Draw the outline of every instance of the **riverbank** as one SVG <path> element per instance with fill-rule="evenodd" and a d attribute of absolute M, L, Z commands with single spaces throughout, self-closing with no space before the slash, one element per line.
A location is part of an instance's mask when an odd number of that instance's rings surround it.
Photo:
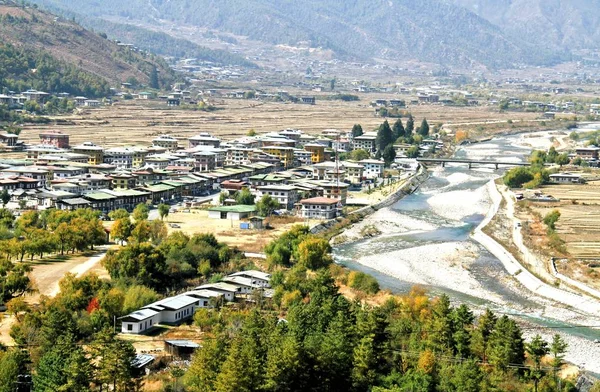
<path fill-rule="evenodd" d="M 494 181 L 489 181 L 489 193 L 493 203 L 486 217 L 474 231 L 471 237 L 483 246 L 498 259 L 502 263 L 509 274 L 530 291 L 541 296 L 586 313 L 590 315 L 596 315 L 600 314 L 600 302 L 593 298 L 579 294 L 573 293 L 550 285 L 544 282 L 532 273 L 523 265 L 506 249 L 492 238 L 483 232 L 483 228 L 487 226 L 497 212 L 503 199 L 507 202 L 508 210 L 513 204 L 512 200 L 506 200 L 506 195 L 501 194 Z M 516 225 L 516 220 L 513 220 L 512 226 Z"/>
<path fill-rule="evenodd" d="M 361 229 L 363 232 L 362 237 L 347 236 L 346 233 L 360 223 L 367 217 L 375 215 L 379 211 L 394 204 L 406 196 L 415 192 L 422 183 L 428 178 L 429 174 L 426 167 L 420 165 L 416 173 L 412 176 L 406 179 L 404 183 L 395 191 L 379 202 L 356 210 L 348 214 L 346 218 L 339 218 L 324 222 L 311 228 L 311 232 L 315 234 L 321 234 L 336 227 L 336 231 L 331 237 L 331 242 L 337 245 L 354 241 L 369 235 L 367 232 Z M 393 231 L 395 227 L 394 224 L 387 224 L 381 219 L 377 226 L 377 230 L 386 230 Z M 371 231 L 372 234 L 380 234 L 382 231 L 376 232 Z M 344 234 L 340 233 L 344 230 Z"/>

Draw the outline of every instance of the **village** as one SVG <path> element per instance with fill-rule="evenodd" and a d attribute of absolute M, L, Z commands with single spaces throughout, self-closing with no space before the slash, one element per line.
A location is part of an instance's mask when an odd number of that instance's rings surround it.
<path fill-rule="evenodd" d="M 376 132 L 367 132 L 354 138 L 351 133 L 337 130 L 325 130 L 320 137 L 309 135 L 297 130 L 285 130 L 257 136 L 247 136 L 234 140 L 224 141 L 207 133 L 200 133 L 184 141 L 168 135 L 156 137 L 150 146 L 130 146 L 107 148 L 88 142 L 70 147 L 69 135 L 57 131 L 39 133 L 40 144 L 26 146 L 24 159 L 2 159 L 0 186 L 11 198 L 5 202 L 7 208 L 15 210 L 56 208 L 66 210 L 89 208 L 100 210 L 104 215 L 121 207 L 129 211 L 142 202 L 153 206 L 162 203 L 174 204 L 184 201 L 188 207 L 210 203 L 223 191 L 232 196 L 243 189 L 248 189 L 258 198 L 268 195 L 278 201 L 280 212 L 315 219 L 332 219 L 347 203 L 366 204 L 351 195 L 375 188 L 391 177 L 385 175 L 384 161 L 373 158 L 376 147 Z M 247 218 L 255 212 L 252 208 L 240 209 L 235 206 L 235 200 L 227 197 L 219 206 L 212 206 L 210 217 L 239 220 Z M 415 171 L 418 165 L 414 159 L 403 158 L 410 145 L 399 144 L 395 146 L 398 159 L 391 166 L 397 179 L 402 171 Z M 336 155 L 362 149 L 368 157 L 358 161 L 336 159 Z M 423 154 L 443 146 L 443 142 L 431 139 L 422 143 Z M 17 145 L 18 136 L 13 134 L 1 134 L 0 139 L 8 146 Z"/>

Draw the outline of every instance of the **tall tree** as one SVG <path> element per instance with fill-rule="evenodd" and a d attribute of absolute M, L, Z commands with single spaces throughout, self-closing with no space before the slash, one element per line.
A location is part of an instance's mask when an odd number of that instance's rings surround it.
<path fill-rule="evenodd" d="M 383 160 L 384 158 L 385 166 L 389 167 L 394 161 L 396 157 L 396 152 L 393 145 L 392 144 L 388 144 L 384 149 L 382 155 Z"/>
<path fill-rule="evenodd" d="M 387 120 L 379 126 L 376 139 L 377 147 L 378 152 L 382 153 L 385 148 L 390 144 L 392 144 L 394 140 L 392 131 L 390 126 Z"/>
<path fill-rule="evenodd" d="M 393 132 L 393 139 L 396 140 L 400 138 L 405 136 L 405 129 L 401 119 L 397 119 L 392 128 Z"/>
<path fill-rule="evenodd" d="M 430 128 L 428 123 L 426 119 L 424 118 L 422 121 L 421 125 L 418 130 L 418 132 L 421 136 L 426 137 L 429 135 Z"/>
<path fill-rule="evenodd" d="M 414 119 L 411 114 L 409 114 L 406 125 L 405 130 L 406 137 L 407 136 L 412 135 L 414 131 Z"/>
<path fill-rule="evenodd" d="M 9 193 L 8 193 L 7 189 L 4 189 L 0 195 L 0 199 L 2 202 L 3 207 L 5 207 L 8 202 L 9 202 L 11 198 Z"/>
<path fill-rule="evenodd" d="M 149 207 L 144 203 L 139 203 L 135 208 L 133 212 L 132 216 L 135 221 L 147 220 L 149 215 Z"/>
<path fill-rule="evenodd" d="M 158 89 L 160 88 L 158 76 L 158 72 L 156 66 L 152 65 L 149 78 L 149 86 L 154 89 Z"/>
<path fill-rule="evenodd" d="M 166 204 L 159 204 L 158 208 L 158 212 L 161 218 L 161 220 L 164 220 L 165 217 L 168 216 L 170 209 L 170 207 Z"/>
<path fill-rule="evenodd" d="M 361 125 L 359 124 L 355 124 L 353 127 L 351 132 L 353 137 L 357 137 L 363 135 L 363 130 Z"/>
<path fill-rule="evenodd" d="M 544 376 L 544 371 L 542 370 L 541 361 L 549 352 L 548 344 L 543 340 L 538 333 L 526 346 L 526 350 L 530 358 L 533 362 L 534 366 L 529 370 L 529 376 L 534 382 L 534 391 L 537 392 L 540 379 Z"/>
<path fill-rule="evenodd" d="M 489 341 L 493 330 L 497 320 L 497 318 L 493 312 L 488 308 L 479 318 L 475 329 L 472 334 L 471 345 L 471 351 L 485 362 L 487 361 L 488 355 Z"/>

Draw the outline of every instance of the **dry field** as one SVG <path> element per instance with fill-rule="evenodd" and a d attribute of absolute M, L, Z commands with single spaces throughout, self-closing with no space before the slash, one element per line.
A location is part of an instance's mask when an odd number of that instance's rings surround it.
<path fill-rule="evenodd" d="M 531 203 L 532 211 L 536 212 L 542 218 L 551 211 L 557 209 L 561 212 L 561 216 L 556 225 L 558 235 L 564 241 L 569 258 L 569 262 L 557 262 L 557 268 L 562 272 L 574 278 L 582 280 L 595 287 L 600 289 L 600 181 L 591 181 L 586 184 L 566 184 L 545 186 L 541 189 L 543 193 L 560 199 L 560 203 Z M 546 228 L 540 225 L 537 231 L 543 232 Z"/>
<path fill-rule="evenodd" d="M 150 145 L 153 138 L 161 134 L 167 134 L 184 139 L 203 131 L 208 132 L 225 139 L 240 137 L 253 128 L 259 133 L 276 131 L 287 128 L 296 128 L 314 134 L 330 128 L 349 129 L 356 123 L 362 124 L 365 130 L 375 129 L 384 119 L 374 116 L 374 109 L 367 104 L 377 96 L 365 95 L 360 102 L 349 102 L 318 100 L 316 105 L 310 105 L 227 99 L 215 101 L 216 111 L 207 112 L 168 108 L 162 103 L 150 101 L 123 101 L 112 106 L 96 109 L 82 109 L 76 114 L 56 118 L 68 124 L 29 125 L 24 127 L 20 138 L 27 143 L 37 144 L 39 131 L 59 130 L 70 135 L 72 146 L 88 140 L 107 147 L 132 144 Z M 500 113 L 494 107 L 455 107 L 424 105 L 407 108 L 415 118 L 417 126 L 423 117 L 427 118 L 430 124 L 444 123 L 452 130 L 478 128 L 480 133 L 482 127 L 493 132 L 509 130 L 511 126 L 505 122 L 510 119 L 515 121 L 512 126 L 522 128 L 540 125 L 534 121 L 538 115 L 529 113 Z"/>
<path fill-rule="evenodd" d="M 189 213 L 178 212 L 169 214 L 167 218 L 169 224 L 178 224 L 181 228 L 168 228 L 169 232 L 178 231 L 182 231 L 188 235 L 192 235 L 200 233 L 211 233 L 215 235 L 219 241 L 238 248 L 243 251 L 257 253 L 262 253 L 264 246 L 272 240 L 291 228 L 295 224 L 307 223 L 303 219 L 295 217 L 273 217 L 266 220 L 273 229 L 263 230 L 244 230 L 240 229 L 240 221 L 235 221 L 209 218 L 207 210 L 196 210 L 192 209 Z M 312 220 L 309 224 L 317 224 L 318 220 Z"/>

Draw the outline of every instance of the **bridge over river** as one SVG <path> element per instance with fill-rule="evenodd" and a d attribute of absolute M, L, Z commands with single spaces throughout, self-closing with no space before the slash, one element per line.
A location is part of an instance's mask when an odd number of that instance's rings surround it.
<path fill-rule="evenodd" d="M 425 165 L 432 164 L 438 164 L 444 167 L 448 163 L 467 164 L 470 169 L 473 165 L 484 166 L 492 166 L 496 168 L 494 169 L 499 169 L 500 166 L 529 166 L 532 164 L 528 162 L 512 162 L 489 160 L 476 160 L 470 159 L 448 158 L 417 158 L 417 161 Z"/>

